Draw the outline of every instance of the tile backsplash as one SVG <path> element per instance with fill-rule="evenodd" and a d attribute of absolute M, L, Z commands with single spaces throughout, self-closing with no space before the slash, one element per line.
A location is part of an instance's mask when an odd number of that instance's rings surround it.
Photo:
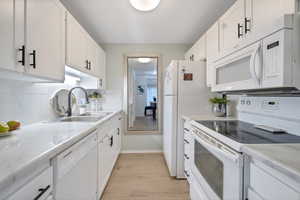
<path fill-rule="evenodd" d="M 62 88 L 68 89 L 74 86 L 63 84 L 41 84 L 12 80 L 0 79 L 0 121 L 17 120 L 21 121 L 25 125 L 41 121 L 54 119 L 56 116 L 51 107 L 49 100 L 55 91 Z"/>
<path fill-rule="evenodd" d="M 12 80 L 0 79 L 0 121 L 18 120 L 24 125 L 26 125 L 42 121 L 51 120 L 57 118 L 56 114 L 53 111 L 50 104 L 50 99 L 55 92 L 60 89 L 69 89 L 77 85 L 69 85 L 61 83 L 39 83 L 41 84 Z M 121 109 L 122 103 L 122 94 L 118 91 L 107 91 L 104 97 L 103 110 L 112 110 Z M 76 96 L 80 98 L 84 96 L 77 94 Z"/>

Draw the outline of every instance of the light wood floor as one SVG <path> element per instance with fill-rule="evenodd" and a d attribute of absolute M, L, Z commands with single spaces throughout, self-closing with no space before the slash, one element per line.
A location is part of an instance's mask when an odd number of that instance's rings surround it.
<path fill-rule="evenodd" d="M 170 177 L 162 154 L 121 154 L 121 155 L 118 161 L 103 195 L 102 200 L 189 200 L 188 186 L 186 180 L 177 180 Z"/>
<path fill-rule="evenodd" d="M 134 122 L 133 127 L 130 127 L 129 130 L 138 131 L 151 131 L 156 130 L 158 129 L 158 125 L 157 120 L 153 120 L 152 116 L 147 116 L 145 117 L 136 117 L 136 120 Z"/>

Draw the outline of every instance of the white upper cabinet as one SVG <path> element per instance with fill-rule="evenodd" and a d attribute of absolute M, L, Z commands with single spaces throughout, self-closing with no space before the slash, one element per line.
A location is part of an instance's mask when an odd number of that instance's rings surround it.
<path fill-rule="evenodd" d="M 14 2 L 10 0 L 1 0 L 0 5 L 0 36 L 1 34 L 0 41 L 1 46 L 0 49 L 0 67 L 6 69 L 14 70 L 15 68 L 15 57 L 14 36 Z"/>
<path fill-rule="evenodd" d="M 206 35 L 206 39 L 207 45 L 206 44 L 207 62 L 207 86 L 210 87 L 212 86 L 214 80 L 213 79 L 214 75 L 213 64 L 216 59 L 220 56 L 219 53 L 220 53 L 219 36 L 219 23 L 217 22 L 207 31 Z"/>
<path fill-rule="evenodd" d="M 245 6 L 246 4 L 245 10 L 244 29 L 245 33 L 247 36 L 247 43 L 254 42 L 265 37 L 271 33 L 281 29 L 288 24 L 285 21 L 284 15 L 289 14 L 293 14 L 296 10 L 296 0 L 276 0 L 276 4 L 273 0 L 245 0 Z"/>
<path fill-rule="evenodd" d="M 13 1 L 9 0 L 4 0 L 0 2 L 0 16 L 1 36 L 0 41 L 1 45 L 0 62 L 0 68 L 18 72 L 24 72 L 21 74 L 15 74 L 10 78 L 23 79 L 21 80 L 56 81 L 61 82 L 64 80 L 65 34 L 65 10 L 58 0 L 26 0 L 26 4 L 24 0 L 17 0 Z"/>
<path fill-rule="evenodd" d="M 67 16 L 67 26 L 66 24 L 67 30 L 66 38 L 67 42 L 66 61 L 67 65 L 81 71 L 85 71 L 88 67 L 88 61 L 86 57 L 87 46 L 86 45 L 86 34 L 84 30 L 81 26 L 72 15 L 68 13 Z"/>
<path fill-rule="evenodd" d="M 97 74 L 99 78 L 99 89 L 103 89 L 102 90 L 106 89 L 106 54 L 104 50 L 100 47 L 97 50 L 97 63 L 98 65 L 97 70 Z"/>
<path fill-rule="evenodd" d="M 67 15 L 67 33 L 66 35 L 67 39 L 66 64 L 70 67 L 74 68 L 80 71 L 91 75 L 99 79 L 97 80 L 97 84 L 93 84 L 92 89 L 105 89 L 102 87 L 105 77 L 105 53 L 97 43 L 93 39 L 83 28 L 69 12 Z"/>
<path fill-rule="evenodd" d="M 244 0 L 237 0 L 233 6 L 221 17 L 219 21 L 220 25 L 220 50 L 222 55 L 227 55 L 240 47 L 242 39 L 244 38 L 244 25 L 243 21 L 245 17 L 245 4 Z"/>
<path fill-rule="evenodd" d="M 8 0 L 0 0 L 0 36 L 1 34 L 0 41 L 0 68 L 11 71 L 16 71 L 21 72 L 24 70 L 25 60 L 25 44 L 24 37 L 25 25 L 24 21 L 25 1 L 23 0 L 14 0 L 16 1 Z"/>
<path fill-rule="evenodd" d="M 27 54 L 26 58 L 27 60 L 26 73 L 39 77 L 43 77 L 47 78 L 51 80 L 62 81 L 64 80 L 65 52 L 65 10 L 61 4 L 58 0 L 27 0 L 26 6 L 26 34 Z"/>
<path fill-rule="evenodd" d="M 86 44 L 87 46 L 86 57 L 88 61 L 88 73 L 92 75 L 96 75 L 98 66 L 99 68 L 97 61 L 97 54 L 98 44 L 88 35 L 86 35 Z"/>
<path fill-rule="evenodd" d="M 198 61 L 204 59 L 206 59 L 206 35 L 203 35 L 191 48 L 185 55 L 185 59 L 192 62 L 194 61 Z"/>

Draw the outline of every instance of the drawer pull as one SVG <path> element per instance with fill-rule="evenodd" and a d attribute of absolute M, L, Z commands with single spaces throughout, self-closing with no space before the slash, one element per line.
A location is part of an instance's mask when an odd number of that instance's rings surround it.
<path fill-rule="evenodd" d="M 41 193 L 37 194 L 39 195 L 35 197 L 34 200 L 38 200 L 39 199 L 49 190 L 51 186 L 49 185 L 45 188 L 41 188 L 37 190 Z"/>
<path fill-rule="evenodd" d="M 184 139 L 184 141 L 186 144 L 190 144 L 190 142 L 188 140 Z"/>
<path fill-rule="evenodd" d="M 190 176 L 186 170 L 184 170 L 184 172 L 186 176 L 186 177 L 190 177 Z"/>
<path fill-rule="evenodd" d="M 184 128 L 184 131 L 190 132 L 190 130 L 186 128 Z"/>
<path fill-rule="evenodd" d="M 184 157 L 188 160 L 191 158 L 186 154 L 184 154 Z"/>

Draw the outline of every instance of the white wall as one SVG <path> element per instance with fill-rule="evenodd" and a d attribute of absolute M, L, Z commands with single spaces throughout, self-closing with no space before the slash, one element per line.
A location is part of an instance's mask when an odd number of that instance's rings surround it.
<path fill-rule="evenodd" d="M 124 84 L 124 55 L 128 54 L 137 53 L 141 54 L 142 53 L 160 54 L 162 61 L 164 67 L 167 67 L 171 60 L 176 59 L 184 59 L 184 54 L 188 49 L 190 45 L 176 44 L 104 44 L 102 45 L 106 52 L 107 58 L 107 86 L 108 92 L 113 98 L 115 105 L 110 104 L 107 95 L 107 102 L 108 104 L 103 107 L 118 106 L 122 107 L 122 96 Z M 123 151 L 128 152 L 149 152 L 162 151 L 162 135 L 126 135 L 123 140 Z"/>

